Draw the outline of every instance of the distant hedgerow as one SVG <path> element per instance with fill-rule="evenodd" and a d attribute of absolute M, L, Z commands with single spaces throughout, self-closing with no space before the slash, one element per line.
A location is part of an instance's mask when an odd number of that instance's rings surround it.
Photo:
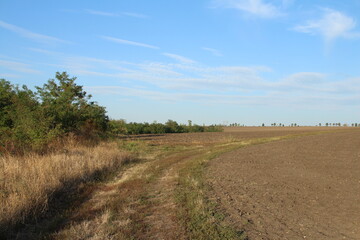
<path fill-rule="evenodd" d="M 220 132 L 224 129 L 220 126 L 214 125 L 208 126 L 192 125 L 190 119 L 188 125 L 179 124 L 175 121 L 169 120 L 164 124 L 155 122 L 153 123 L 140 123 L 132 122 L 128 123 L 124 120 L 110 120 L 109 125 L 109 129 L 111 133 L 116 134 L 136 135 L 139 134 L 153 134 L 176 133 L 200 132 Z"/>

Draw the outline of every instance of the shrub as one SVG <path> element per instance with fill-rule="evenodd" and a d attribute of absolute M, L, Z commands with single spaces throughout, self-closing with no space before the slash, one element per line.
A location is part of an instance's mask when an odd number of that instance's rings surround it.
<path fill-rule="evenodd" d="M 49 144 L 60 137 L 70 134 L 80 135 L 86 138 L 98 136 L 104 133 L 107 129 L 108 123 L 105 108 L 98 105 L 94 102 L 90 101 L 91 95 L 87 95 L 80 85 L 75 84 L 76 78 L 70 78 L 66 72 L 61 73 L 57 72 L 55 78 L 50 80 L 41 87 L 36 87 L 37 92 L 33 92 L 25 86 L 20 88 L 3 79 L 0 80 L 0 152 L 17 153 L 24 153 L 25 151 L 34 150 L 40 152 L 44 152 Z"/>

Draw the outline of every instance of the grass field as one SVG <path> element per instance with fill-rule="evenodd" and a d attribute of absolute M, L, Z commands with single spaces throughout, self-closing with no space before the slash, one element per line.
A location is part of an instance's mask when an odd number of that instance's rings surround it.
<path fill-rule="evenodd" d="M 1 179 L 1 208 L 0 216 L 2 236 L 9 238 L 26 239 L 221 239 L 259 239 L 256 233 L 271 234 L 266 231 L 257 225 L 256 216 L 269 216 L 269 210 L 256 203 L 262 199 L 247 198 L 247 203 L 255 205 L 254 218 L 236 218 L 238 213 L 246 210 L 241 204 L 251 184 L 257 180 L 270 182 L 282 180 L 283 172 L 274 173 L 277 178 L 270 174 L 268 179 L 253 176 L 261 176 L 264 171 L 281 168 L 295 163 L 303 165 L 302 158 L 296 157 L 288 160 L 280 153 L 304 147 L 301 143 L 307 143 L 308 150 L 300 154 L 307 154 L 313 162 L 326 152 L 320 145 L 330 140 L 334 141 L 331 145 L 337 146 L 336 139 L 340 135 L 345 142 L 356 141 L 359 131 L 353 128 L 302 127 L 286 128 L 238 127 L 240 128 L 227 128 L 221 133 L 199 133 L 132 136 L 101 144 L 93 148 L 82 147 L 72 143 L 62 152 L 44 156 L 32 155 L 21 157 L 2 157 L 0 167 Z M 330 163 L 336 165 L 346 181 L 352 181 L 346 173 L 356 174 L 356 159 L 352 159 L 356 154 L 356 147 L 347 149 L 349 156 L 335 147 L 330 155 L 338 160 Z M 285 190 L 292 186 L 283 185 L 279 199 L 274 199 L 271 211 L 277 211 L 277 201 L 287 201 L 292 198 L 287 195 Z M 301 170 L 306 176 L 308 168 L 297 168 L 299 187 L 302 183 Z M 275 149 L 281 152 L 263 153 L 263 148 Z M 261 165 L 252 165 L 246 161 L 251 157 Z M 352 221 L 356 220 L 354 216 L 344 211 L 343 217 L 348 217 Z M 350 202 L 357 196 L 349 194 L 345 201 Z M 341 160 L 342 153 L 348 158 L 348 162 Z M 277 218 L 267 217 L 268 221 L 277 222 Z M 359 236 L 355 231 L 344 236 Z M 290 207 L 286 206 L 283 211 L 294 211 Z M 263 189 L 257 188 L 259 194 L 267 192 Z M 340 229 L 334 231 L 339 234 L 346 230 Z M 306 213 L 310 216 L 312 210 L 311 206 Z M 325 179 L 334 175 L 320 175 Z M 333 236 L 339 236 L 328 232 L 329 239 Z M 325 159 L 320 165 L 327 166 Z M 237 213 L 228 209 L 239 209 Z M 356 225 L 345 225 L 348 229 Z M 242 151 L 249 151 L 253 150 L 243 155 Z M 339 190 L 341 185 L 332 190 Z M 318 223 L 313 219 L 312 225 Z M 285 228 L 278 227 L 280 232 Z M 267 159 L 272 162 L 263 163 Z M 306 202 L 312 200 L 305 197 Z"/>

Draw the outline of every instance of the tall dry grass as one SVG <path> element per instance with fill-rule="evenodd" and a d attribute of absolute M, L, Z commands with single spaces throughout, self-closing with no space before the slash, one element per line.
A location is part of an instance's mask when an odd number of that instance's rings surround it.
<path fill-rule="evenodd" d="M 78 145 L 75 141 L 70 141 L 61 153 L 50 153 L 46 155 L 29 154 L 22 156 L 0 156 L 0 225 L 6 228 L 23 221 L 29 217 L 35 217 L 48 210 L 48 203 L 55 192 L 62 191 L 66 192 L 66 189 L 70 189 L 75 185 L 83 182 L 90 181 L 97 177 L 102 173 L 108 173 L 120 168 L 124 164 L 132 159 L 129 153 L 122 151 L 118 146 L 116 142 L 105 142 L 93 147 L 87 147 Z"/>

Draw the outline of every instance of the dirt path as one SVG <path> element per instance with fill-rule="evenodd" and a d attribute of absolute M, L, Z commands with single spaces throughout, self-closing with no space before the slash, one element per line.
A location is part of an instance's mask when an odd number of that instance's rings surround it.
<path fill-rule="evenodd" d="M 182 225 L 178 221 L 174 194 L 177 183 L 178 176 L 178 172 L 186 162 L 190 160 L 196 153 L 191 151 L 191 153 L 183 154 L 185 155 L 167 158 L 162 160 L 162 163 L 167 165 L 165 169 L 161 174 L 161 175 L 148 189 L 150 193 L 156 193 L 155 197 L 151 199 L 151 208 L 148 215 L 145 219 L 145 224 L 149 226 L 149 229 L 142 239 L 171 240 L 171 239 L 178 240 L 186 239 L 186 231 Z"/>
<path fill-rule="evenodd" d="M 358 131 L 352 132 L 341 132 L 290 139 L 258 145 L 254 145 L 224 154 L 211 162 L 208 171 L 208 181 L 213 186 L 212 198 L 217 200 L 220 204 L 222 209 L 229 214 L 227 221 L 233 226 L 240 229 L 244 229 L 250 239 L 360 239 L 360 135 Z"/>
<path fill-rule="evenodd" d="M 87 239 L 91 238 L 98 239 L 138 239 L 177 240 L 186 239 L 187 234 L 183 226 L 178 221 L 174 194 L 177 183 L 178 173 L 182 166 L 194 157 L 203 154 L 206 148 L 193 147 L 182 151 L 172 153 L 146 160 L 129 168 L 118 176 L 114 180 L 99 186 L 89 199 L 80 206 L 71 218 L 71 224 L 51 237 L 57 239 Z"/>

